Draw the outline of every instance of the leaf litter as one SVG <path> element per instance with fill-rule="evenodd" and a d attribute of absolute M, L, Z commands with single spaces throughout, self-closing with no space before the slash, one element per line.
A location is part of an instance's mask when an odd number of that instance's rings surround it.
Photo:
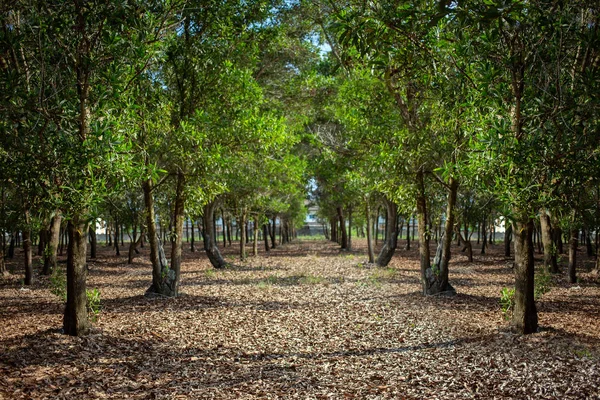
<path fill-rule="evenodd" d="M 421 296 L 417 251 L 398 250 L 388 269 L 365 264 L 365 240 L 355 239 L 353 252 L 341 252 L 335 242 L 303 241 L 285 245 L 242 262 L 235 258 L 236 246 L 225 248 L 225 256 L 236 265 L 221 271 L 212 269 L 204 253 L 184 251 L 180 297 L 174 299 L 146 298 L 143 294 L 151 282 L 151 268 L 145 252 L 130 266 L 124 257 L 115 257 L 108 248 L 102 248 L 98 260 L 89 262 L 88 287 L 100 289 L 103 309 L 91 335 L 79 339 L 60 334 L 63 305 L 50 291 L 48 278 L 40 277 L 32 288 L 22 288 L 15 275 L 0 285 L 0 399 L 147 399 L 225 398 L 392 399 L 569 399 L 600 398 L 600 289 L 593 276 L 581 271 L 578 285 L 568 285 L 562 276 L 554 278 L 556 284 L 537 301 L 541 331 L 528 337 L 511 333 L 499 307 L 500 289 L 513 285 L 512 269 L 497 245 L 471 263 L 455 247 L 449 276 L 458 293 L 454 298 Z"/>

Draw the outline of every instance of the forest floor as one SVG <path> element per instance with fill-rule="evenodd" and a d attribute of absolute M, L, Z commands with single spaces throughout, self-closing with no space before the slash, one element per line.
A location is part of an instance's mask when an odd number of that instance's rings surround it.
<path fill-rule="evenodd" d="M 182 296 L 174 299 L 149 299 L 143 296 L 152 279 L 146 247 L 133 265 L 126 265 L 126 256 L 116 257 L 103 246 L 98 259 L 89 263 L 88 287 L 100 289 L 103 309 L 91 335 L 79 339 L 60 334 L 63 304 L 51 291 L 48 277 L 38 277 L 33 287 L 22 288 L 18 258 L 12 261 L 13 277 L 0 282 L 0 399 L 167 399 L 212 398 L 233 399 L 270 398 L 397 399 L 542 398 L 573 399 L 600 398 L 600 287 L 592 274 L 585 273 L 594 262 L 581 254 L 580 282 L 567 285 L 563 274 L 553 277 L 550 290 L 538 299 L 540 333 L 524 336 L 510 333 L 499 304 L 500 290 L 513 284 L 512 260 L 505 259 L 499 245 L 491 246 L 487 255 L 476 254 L 475 263 L 468 263 L 458 247 L 453 250 L 450 278 L 458 293 L 454 298 L 421 296 L 417 250 L 398 250 L 388 269 L 365 266 L 364 240 L 354 240 L 354 252 L 342 252 L 331 242 L 306 240 L 283 246 L 242 263 L 234 257 L 236 246 L 225 249 L 226 257 L 237 265 L 224 270 L 213 270 L 203 252 L 191 253 L 186 246 L 181 285 Z"/>

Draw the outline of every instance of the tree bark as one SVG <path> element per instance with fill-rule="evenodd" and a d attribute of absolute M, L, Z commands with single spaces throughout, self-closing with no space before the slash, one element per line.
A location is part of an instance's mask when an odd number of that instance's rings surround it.
<path fill-rule="evenodd" d="M 340 227 L 341 239 L 341 249 L 347 249 L 348 247 L 348 239 L 347 232 L 345 224 L 345 219 L 343 214 L 342 207 L 337 207 L 336 209 L 338 217 Z"/>
<path fill-rule="evenodd" d="M 178 296 L 179 292 L 180 275 L 183 243 L 183 227 L 185 216 L 185 175 L 180 169 L 177 174 L 177 179 L 175 203 L 174 216 L 174 235 L 172 236 L 171 249 L 171 269 L 174 273 L 174 275 L 169 276 L 168 284 L 170 291 L 170 296 Z"/>
<path fill-rule="evenodd" d="M 219 269 L 225 268 L 228 264 L 223 258 L 217 246 L 216 242 L 215 233 L 213 229 L 214 226 L 213 221 L 214 210 L 216 207 L 216 201 L 214 200 L 204 206 L 203 213 L 203 238 L 205 251 L 213 267 Z"/>
<path fill-rule="evenodd" d="M 129 246 L 128 255 L 128 264 L 132 264 L 135 257 L 135 254 L 138 246 L 141 245 L 145 232 L 142 230 L 139 237 L 135 241 L 131 241 Z"/>
<path fill-rule="evenodd" d="M 240 245 L 239 252 L 240 260 L 242 261 L 246 260 L 246 242 L 247 244 L 246 237 L 247 232 L 246 223 L 246 210 L 242 208 L 240 215 L 240 238 L 239 247 Z"/>
<path fill-rule="evenodd" d="M 457 197 L 458 185 L 458 181 L 450 176 L 448 184 L 446 219 L 443 234 L 439 244 L 438 249 L 433 267 L 425 271 L 425 275 L 421 276 L 423 287 L 423 293 L 426 295 L 435 295 L 443 293 L 450 294 L 456 294 L 455 290 L 449 282 L 449 265 L 451 258 L 452 235 L 454 228 L 454 210 Z"/>
<path fill-rule="evenodd" d="M 387 225 L 388 228 L 387 237 L 379 254 L 376 261 L 377 266 L 383 267 L 388 265 L 392 258 L 395 252 L 397 245 L 397 236 L 396 232 L 397 228 L 397 224 L 392 223 Z M 397 218 L 397 204 L 389 199 L 384 197 L 384 202 L 387 210 L 387 214 L 391 220 L 395 221 Z"/>
<path fill-rule="evenodd" d="M 50 228 L 48 232 L 48 240 L 46 248 L 44 252 L 44 266 L 42 272 L 43 275 L 50 275 L 57 265 L 57 254 L 59 242 L 60 229 L 62 220 L 60 213 L 56 210 L 55 216 L 51 219 Z"/>
<path fill-rule="evenodd" d="M 506 223 L 505 221 L 504 243 L 504 251 L 505 257 L 511 257 L 511 250 L 512 230 L 512 224 L 508 224 L 508 228 Z"/>
<path fill-rule="evenodd" d="M 487 243 L 487 217 L 485 217 L 481 224 L 483 236 L 482 241 L 481 254 L 485 254 Z"/>
<path fill-rule="evenodd" d="M 573 284 L 577 282 L 577 276 L 576 272 L 577 262 L 577 255 L 579 228 L 574 228 L 570 230 L 569 251 L 569 259 L 568 268 L 569 282 Z"/>
<path fill-rule="evenodd" d="M 159 234 L 156 227 L 156 222 L 153 196 L 152 192 L 153 188 L 153 183 L 151 179 L 147 179 L 143 184 L 145 206 L 146 208 L 146 220 L 148 232 L 148 239 L 150 247 L 150 259 L 152 266 L 152 283 L 146 292 L 147 296 L 159 295 L 168 296 L 172 295 L 168 285 L 168 281 L 173 279 L 174 272 L 169 269 L 168 263 L 161 242 L 160 244 Z"/>
<path fill-rule="evenodd" d="M 191 235 L 190 250 L 192 253 L 196 251 L 195 248 L 195 224 L 193 220 L 190 221 L 191 225 Z M 142 242 L 143 244 L 143 241 Z"/>
<path fill-rule="evenodd" d="M 25 276 L 24 283 L 26 285 L 31 285 L 33 282 L 33 272 L 32 249 L 31 232 L 29 226 L 30 222 L 30 218 L 29 211 L 26 209 L 25 214 L 26 228 L 22 231 L 23 239 L 24 261 Z"/>
<path fill-rule="evenodd" d="M 518 333 L 527 334 L 536 332 L 538 328 L 538 322 L 537 311 L 534 299 L 534 250 L 532 237 L 534 224 L 532 218 L 527 218 L 513 221 L 513 227 L 515 250 L 515 265 L 514 269 L 515 277 L 515 288 L 514 307 L 512 321 L 512 326 Z"/>
<path fill-rule="evenodd" d="M 424 277 L 426 277 L 430 268 L 430 254 L 429 245 L 430 235 L 427 229 L 427 222 L 428 218 L 426 196 L 424 182 L 424 173 L 422 169 L 419 170 L 416 177 L 417 189 L 417 200 L 416 198 L 418 224 L 419 240 L 420 268 L 421 271 L 422 287 L 428 287 Z M 427 294 L 424 290 L 423 295 Z"/>
<path fill-rule="evenodd" d="M 67 229 L 69 238 L 67 250 L 67 299 L 63 321 L 63 330 L 65 334 L 73 336 L 82 336 L 87 334 L 91 327 L 88 317 L 87 306 L 86 283 L 87 274 L 86 261 L 86 252 L 88 227 L 84 217 L 76 213 L 68 223 Z"/>
<path fill-rule="evenodd" d="M 373 242 L 373 238 L 371 218 L 371 213 L 368 201 L 365 201 L 365 212 L 367 236 L 367 241 L 368 253 L 369 263 L 374 263 L 375 260 Z"/>
<path fill-rule="evenodd" d="M 255 215 L 253 219 L 253 254 L 254 256 L 258 256 L 258 247 L 259 227 L 259 219 L 257 215 Z"/>
<path fill-rule="evenodd" d="M 119 227 L 118 221 L 115 220 L 114 239 L 114 244 L 117 256 L 120 256 L 119 241 Z"/>
<path fill-rule="evenodd" d="M 348 233 L 347 246 L 347 250 L 352 250 L 352 207 L 348 207 Z"/>
<path fill-rule="evenodd" d="M 89 231 L 89 235 L 91 240 L 90 247 L 90 258 L 94 260 L 97 256 L 97 240 L 96 229 L 96 225 L 95 221 L 90 224 Z"/>
<path fill-rule="evenodd" d="M 276 222 L 277 218 L 275 215 L 272 219 L 272 226 L 270 229 L 271 244 L 271 248 L 276 248 Z"/>
<path fill-rule="evenodd" d="M 544 266 L 547 272 L 553 273 L 557 273 L 558 269 L 556 249 L 553 239 L 551 220 L 547 210 L 543 209 L 540 212 L 540 227 L 543 245 L 544 259 Z"/>

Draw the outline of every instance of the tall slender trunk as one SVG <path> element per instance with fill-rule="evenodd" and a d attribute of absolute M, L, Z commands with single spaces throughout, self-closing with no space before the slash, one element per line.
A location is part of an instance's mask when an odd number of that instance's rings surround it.
<path fill-rule="evenodd" d="M 508 228 L 507 226 L 504 233 L 504 249 L 505 257 L 511 257 L 511 246 L 510 248 L 512 237 L 512 224 L 508 224 Z M 505 221 L 505 225 L 506 227 L 506 223 Z"/>
<path fill-rule="evenodd" d="M 63 330 L 65 334 L 73 336 L 82 336 L 87 334 L 91 327 L 88 319 L 87 306 L 86 283 L 87 274 L 86 259 L 87 236 L 88 228 L 86 221 L 82 214 L 76 213 L 68 223 L 67 228 L 69 238 L 68 242 L 67 271 L 67 298 L 63 322 Z"/>
<path fill-rule="evenodd" d="M 94 260 L 97 256 L 97 243 L 96 226 L 96 222 L 92 221 L 89 228 L 90 244 L 90 258 Z"/>
<path fill-rule="evenodd" d="M 190 250 L 191 252 L 195 252 L 195 224 L 193 220 L 190 221 L 191 225 L 191 233 Z"/>
<path fill-rule="evenodd" d="M 240 258 L 242 261 L 246 260 L 246 236 L 247 232 L 246 225 L 246 209 L 242 209 L 240 213 L 240 239 L 239 246 L 240 244 L 239 253 Z"/>
<path fill-rule="evenodd" d="M 386 235 L 387 237 L 379 254 L 377 258 L 376 263 L 379 267 L 387 266 L 391 260 L 395 252 L 397 245 L 397 236 L 396 232 L 397 228 L 397 224 L 392 223 L 387 225 L 388 231 Z M 387 198 L 384 198 L 384 202 L 387 210 L 387 214 L 391 220 L 395 221 L 397 218 L 397 204 Z"/>
<path fill-rule="evenodd" d="M 226 243 L 227 238 L 226 231 L 226 227 L 225 216 L 223 208 L 221 207 L 220 211 L 221 211 L 222 230 L 222 235 L 223 245 L 224 249 L 227 245 L 227 241 Z"/>
<path fill-rule="evenodd" d="M 130 243 L 128 253 L 128 264 L 132 264 L 135 257 L 135 253 L 137 252 L 137 247 L 141 245 L 144 236 L 144 232 L 143 229 L 140 233 L 140 236 L 136 239 L 138 240 L 132 240 Z"/>
<path fill-rule="evenodd" d="M 430 238 L 429 233 L 427 230 L 427 223 L 428 217 L 426 195 L 423 169 L 421 168 L 417 173 L 416 179 L 417 187 L 417 196 L 416 200 L 419 238 L 419 243 L 420 265 L 422 284 L 423 288 L 427 287 L 427 282 L 424 280 L 427 275 L 430 268 L 430 257 L 429 242 Z"/>
<path fill-rule="evenodd" d="M 372 236 L 372 232 L 371 213 L 368 201 L 365 201 L 365 210 L 367 242 L 368 252 L 369 263 L 374 263 L 375 259 L 374 253 L 374 249 Z"/>
<path fill-rule="evenodd" d="M 406 250 L 410 250 L 411 248 L 411 235 L 410 237 L 411 231 L 411 221 L 413 220 L 412 216 L 409 216 L 407 227 L 406 238 Z"/>
<path fill-rule="evenodd" d="M 557 273 L 558 269 L 556 249 L 552 236 L 552 228 L 550 216 L 546 209 L 542 209 L 540 212 L 540 227 L 543 245 L 544 257 L 544 266 L 547 272 L 553 273 Z"/>
<path fill-rule="evenodd" d="M 434 295 L 442 293 L 455 294 L 455 290 L 449 282 L 449 267 L 451 256 L 452 235 L 454 228 L 454 223 L 455 215 L 454 210 L 457 197 L 458 185 L 458 181 L 450 176 L 448 184 L 446 219 L 443 234 L 439 244 L 433 267 L 425 271 L 425 275 L 421 276 L 423 284 L 423 293 L 426 295 Z"/>
<path fill-rule="evenodd" d="M 32 250 L 31 231 L 29 226 L 30 224 L 30 213 L 28 209 L 25 212 L 25 218 L 26 228 L 22 231 L 23 239 L 24 261 L 25 276 L 24 283 L 26 285 L 31 285 L 33 282 L 33 273 Z"/>
<path fill-rule="evenodd" d="M 482 229 L 481 229 L 483 236 L 482 241 L 481 254 L 485 254 L 487 243 L 487 217 L 485 217 L 481 224 Z"/>
<path fill-rule="evenodd" d="M 39 230 L 38 238 L 39 237 L 37 248 L 37 255 L 39 256 L 43 256 L 43 253 L 48 240 L 47 235 L 48 237 L 48 231 L 46 227 L 46 226 L 43 227 L 43 228 Z"/>
<path fill-rule="evenodd" d="M 271 248 L 276 248 L 276 224 L 277 216 L 274 216 L 272 219 L 272 225 L 270 230 L 271 244 Z"/>
<path fill-rule="evenodd" d="M 270 251 L 269 244 L 268 224 L 269 223 L 264 223 L 263 226 L 263 237 L 265 249 L 266 253 Z"/>
<path fill-rule="evenodd" d="M 223 258 L 217 246 L 213 221 L 214 211 L 216 207 L 216 201 L 214 200 L 203 207 L 203 238 L 205 251 L 213 267 L 219 269 L 224 268 L 228 265 Z"/>
<path fill-rule="evenodd" d="M 533 220 L 527 217 L 523 219 L 518 219 L 513 222 L 513 229 L 515 248 L 515 265 L 514 269 L 515 279 L 515 292 L 512 325 L 515 330 L 523 334 L 527 334 L 536 332 L 538 327 L 538 320 L 536 307 L 534 297 L 534 250 L 532 237 L 533 231 Z"/>
<path fill-rule="evenodd" d="M 336 208 L 339 221 L 341 236 L 341 248 L 343 249 L 347 249 L 348 247 L 348 238 L 346 229 L 344 216 L 343 214 L 342 207 L 338 207 Z"/>
<path fill-rule="evenodd" d="M 117 256 L 120 256 L 119 243 L 119 225 L 117 220 L 115 220 L 114 239 L 114 244 Z"/>
<path fill-rule="evenodd" d="M 352 250 L 352 207 L 348 207 L 348 231 L 347 248 L 348 250 Z"/>
<path fill-rule="evenodd" d="M 256 214 L 253 218 L 253 255 L 256 256 L 258 255 L 258 248 L 259 230 L 259 226 L 258 222 L 259 220 L 257 215 Z"/>
<path fill-rule="evenodd" d="M 578 244 L 579 228 L 572 228 L 570 232 L 569 249 L 569 253 L 568 274 L 570 283 L 576 283 L 577 281 L 576 266 L 577 268 L 577 252 Z"/>
<path fill-rule="evenodd" d="M 178 296 L 179 290 L 183 242 L 183 225 L 185 217 L 185 175 L 180 169 L 177 174 L 176 194 L 175 198 L 174 219 L 174 235 L 172 235 L 171 248 L 171 270 L 175 274 L 168 280 L 168 284 L 170 291 L 170 296 Z"/>

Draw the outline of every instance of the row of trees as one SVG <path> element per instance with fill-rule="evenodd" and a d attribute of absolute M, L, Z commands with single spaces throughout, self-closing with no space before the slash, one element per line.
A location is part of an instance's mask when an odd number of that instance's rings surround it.
<path fill-rule="evenodd" d="M 342 248 L 346 246 L 344 218 L 359 209 L 369 219 L 376 204 L 385 204 L 388 219 L 386 241 L 375 263 L 386 266 L 397 246 L 398 227 L 414 213 L 418 222 L 422 292 L 427 295 L 454 292 L 448 280 L 452 237 L 464 242 L 473 259 L 469 239 L 475 224 L 506 220 L 507 239 L 514 238 L 515 306 L 512 324 L 519 332 L 528 333 L 537 331 L 537 314 L 534 299 L 534 250 L 532 237 L 536 224 L 543 240 L 546 269 L 557 273 L 557 250 L 565 237 L 569 242 L 569 279 L 574 283 L 578 237 L 582 228 L 587 236 L 598 229 L 599 107 L 600 38 L 598 5 L 583 1 L 572 2 L 499 0 L 466 2 L 426 1 L 327 1 L 314 6 L 322 17 L 321 26 L 331 48 L 332 64 L 313 77 L 320 113 L 311 126 L 321 147 L 316 174 L 319 183 L 317 197 L 324 218 L 340 231 Z M 433 262 L 429 246 L 434 230 L 444 220 L 443 233 Z M 370 261 L 375 259 L 369 243 Z"/>
<path fill-rule="evenodd" d="M 262 1 L 219 2 L 162 0 L 36 2 L 25 0 L 3 5 L 0 11 L 0 149 L 3 233 L 22 231 L 27 285 L 33 281 L 32 232 L 44 240 L 49 273 L 55 265 L 61 223 L 68 233 L 67 268 L 67 301 L 63 323 L 65 334 L 82 335 L 90 330 L 86 307 L 86 265 L 88 232 L 95 232 L 95 220 L 111 221 L 116 242 L 122 225 L 132 227 L 134 248 L 147 235 L 154 275 L 148 293 L 164 296 L 178 295 L 185 218 L 201 222 L 205 252 L 216 269 L 227 265 L 217 248 L 213 218 L 223 207 L 243 226 L 249 217 L 257 228 L 276 218 L 291 227 L 303 218 L 304 203 L 305 162 L 296 150 L 302 137 L 302 119 L 290 112 L 297 89 L 292 84 L 299 71 L 318 57 L 315 46 L 304 39 L 304 26 L 292 23 L 291 9 L 284 2 Z M 169 226 L 171 253 L 168 262 L 155 226 L 159 219 Z M 245 247 L 240 247 L 241 258 L 245 258 Z"/>
<path fill-rule="evenodd" d="M 218 249 L 214 229 L 215 217 L 224 208 L 242 226 L 251 218 L 256 229 L 278 216 L 289 227 L 303 219 L 305 186 L 312 187 L 323 218 L 331 224 L 330 233 L 345 247 L 352 246 L 345 222 L 365 218 L 371 261 L 387 266 L 396 249 L 400 224 L 414 214 L 417 218 L 422 290 L 427 295 L 454 292 L 449 280 L 452 237 L 462 240 L 471 255 L 470 236 L 477 222 L 485 233 L 496 219 L 508 222 L 514 243 L 516 292 L 513 326 L 524 334 L 537 330 L 537 316 L 533 294 L 533 226 L 539 225 L 548 270 L 557 271 L 556 250 L 565 234 L 569 237 L 571 281 L 575 279 L 577 237 L 583 227 L 588 234 L 598 228 L 598 144 L 598 71 L 600 67 L 598 6 L 585 1 L 519 0 L 489 0 L 459 2 L 424 0 L 367 2 L 350 0 L 304 1 L 263 0 L 235 1 L 158 0 L 38 2 L 23 0 L 2 6 L 0 40 L 0 150 L 3 230 L 23 232 L 27 283 L 31 282 L 31 232 L 44 232 L 50 266 L 54 264 L 60 227 L 66 220 L 68 235 L 66 334 L 81 335 L 89 329 L 85 308 L 86 240 L 91 223 L 99 218 L 138 227 L 141 238 L 147 235 L 154 277 L 149 292 L 165 296 L 177 296 L 185 218 L 201 221 L 204 249 L 216 269 L 226 264 Z M 371 242 L 373 210 L 383 204 L 387 218 L 385 241 L 376 260 Z M 170 227 L 171 253 L 168 261 L 157 233 L 156 220 Z M 429 245 L 434 231 L 443 221 L 437 253 L 433 261 Z"/>

